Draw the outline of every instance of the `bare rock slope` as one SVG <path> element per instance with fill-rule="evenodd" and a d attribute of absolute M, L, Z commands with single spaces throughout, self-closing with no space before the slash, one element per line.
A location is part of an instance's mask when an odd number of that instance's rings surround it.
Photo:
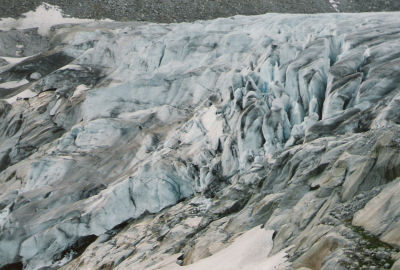
<path fill-rule="evenodd" d="M 28 51 L 19 43 L 4 49 L 0 71 L 0 268 L 7 269 L 203 269 L 220 261 L 213 269 L 269 269 L 361 269 L 395 268 L 399 265 L 400 231 L 399 193 L 400 189 L 400 13 L 372 13 L 365 14 L 288 15 L 275 14 L 173 24 L 98 22 L 57 26 L 42 35 L 36 30 L 5 30 L 1 36 L 29 35 L 35 41 Z M 221 263 L 222 258 L 230 258 L 228 262 Z"/>
<path fill-rule="evenodd" d="M 192 21 L 200 19 L 209 19 L 232 16 L 240 14 L 245 15 L 254 15 L 267 13 L 319 13 L 344 12 L 398 11 L 400 11 L 400 2 L 397 0 L 245 0 L 247 1 L 239 0 L 93 0 L 89 1 L 73 0 L 0 0 L 0 17 L 18 17 L 23 13 L 34 9 L 43 2 L 59 6 L 68 14 L 75 17 L 100 19 L 105 18 L 110 18 L 114 20 L 140 20 L 156 22 L 173 22 Z"/>

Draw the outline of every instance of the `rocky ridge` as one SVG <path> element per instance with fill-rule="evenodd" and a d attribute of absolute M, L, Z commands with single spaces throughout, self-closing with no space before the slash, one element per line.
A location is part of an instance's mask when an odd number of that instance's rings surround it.
<path fill-rule="evenodd" d="M 150 0 L 94 0 L 90 1 L 70 0 L 0 0 L 0 17 L 17 17 L 26 12 L 33 10 L 44 2 L 54 5 L 60 6 L 66 13 L 74 17 L 101 19 L 108 18 L 119 21 L 136 20 L 167 23 L 176 22 L 191 21 L 233 16 L 238 14 L 245 15 L 253 15 L 269 13 L 301 13 L 305 14 L 316 13 L 349 12 L 396 11 L 400 11 L 400 2 L 396 0 L 283 0 L 249 0 L 245 1 L 239 0 L 203 0 L 199 1 L 187 0 L 164 0 L 160 1 Z"/>
<path fill-rule="evenodd" d="M 43 36 L 36 29 L 3 31 L 0 38 L 12 40 L 19 35 L 26 37 L 14 46 L 4 46 L 0 76 L 0 208 L 0 267 L 6 269 L 190 269 L 232 246 L 260 224 L 271 244 L 269 255 L 287 256 L 286 262 L 280 264 L 281 269 L 399 269 L 399 234 L 400 148 L 399 13 L 291 15 L 275 14 L 247 17 L 243 16 L 190 23 L 173 24 L 94 22 L 56 26 Z M 31 38 L 37 41 L 21 53 L 20 43 Z"/>

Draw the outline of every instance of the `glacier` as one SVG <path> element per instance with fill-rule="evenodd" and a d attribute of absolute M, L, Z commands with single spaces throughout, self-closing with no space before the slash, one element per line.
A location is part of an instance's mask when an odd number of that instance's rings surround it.
<path fill-rule="evenodd" d="M 276 232 L 271 255 L 287 250 L 291 264 L 284 264 L 283 269 L 306 267 L 313 269 L 330 269 L 340 257 L 349 265 L 345 251 L 355 247 L 350 240 L 359 237 L 350 229 L 360 226 L 380 237 L 385 251 L 394 253 L 400 245 L 400 240 L 390 238 L 398 229 L 398 213 L 389 206 L 392 220 L 388 228 L 377 227 L 387 216 L 369 216 L 381 201 L 366 203 L 380 192 L 386 195 L 392 191 L 383 187 L 398 182 L 400 161 L 398 149 L 400 84 L 400 12 L 386 13 L 296 15 L 276 14 L 241 16 L 189 23 L 161 24 L 142 22 L 81 21 L 30 30 L 32 38 L 45 40 L 36 48 L 22 52 L 16 46 L 3 51 L 0 73 L 0 267 L 22 262 L 26 269 L 95 269 L 158 269 L 157 264 L 169 258 L 179 261 L 177 254 L 184 254 L 183 264 L 198 263 L 207 256 L 215 256 L 241 233 L 259 225 Z M 357 213 L 353 226 L 346 212 Z M 214 239 L 220 241 L 213 250 L 206 248 Z M 78 253 L 80 242 L 87 243 L 88 248 Z M 27 30 L 5 28 L 2 33 Z M 327 257 L 314 255 L 321 249 Z"/>

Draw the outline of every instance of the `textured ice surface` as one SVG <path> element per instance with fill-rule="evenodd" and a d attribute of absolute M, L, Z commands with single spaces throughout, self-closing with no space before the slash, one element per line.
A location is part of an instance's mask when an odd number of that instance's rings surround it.
<path fill-rule="evenodd" d="M 41 55 L 17 61 L 1 70 L 1 85 L 28 78 L 37 96 L 1 103 L 1 126 L 0 155 L 1 203 L 6 206 L 1 212 L 0 261 L 3 265 L 22 260 L 29 270 L 49 266 L 66 260 L 64 252 L 84 237 L 103 234 L 121 223 L 148 213 L 155 213 L 195 194 L 212 195 L 217 186 L 238 182 L 250 184 L 258 178 L 242 178 L 242 174 L 263 165 L 264 159 L 282 150 L 320 137 L 362 130 L 373 119 L 375 127 L 391 125 L 400 121 L 394 113 L 398 105 L 400 67 L 397 53 L 399 36 L 399 13 L 382 14 L 268 15 L 247 17 L 243 16 L 190 23 L 169 24 L 95 22 L 79 26 L 56 29 L 50 36 L 57 47 Z M 347 194 L 352 194 L 359 184 L 349 180 L 345 185 Z M 270 224 L 278 224 L 285 218 L 276 217 Z M 29 77 L 37 71 L 41 76 Z"/>

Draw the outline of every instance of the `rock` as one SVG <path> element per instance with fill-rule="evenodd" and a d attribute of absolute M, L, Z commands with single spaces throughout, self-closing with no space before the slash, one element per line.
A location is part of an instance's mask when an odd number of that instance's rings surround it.
<path fill-rule="evenodd" d="M 398 246 L 400 246 L 400 241 L 397 236 L 399 232 L 399 210 L 395 201 L 399 198 L 400 192 L 400 179 L 397 179 L 390 183 L 389 183 L 381 193 L 370 201 L 367 204 L 363 209 L 357 212 L 353 220 L 353 224 L 357 226 L 361 226 L 376 235 L 379 235 L 381 240 L 388 243 Z"/>
<path fill-rule="evenodd" d="M 343 250 L 337 249 L 339 250 L 336 250 L 326 257 L 326 258 L 321 269 L 344 269 L 342 270 L 349 269 L 345 266 L 347 265 L 350 265 L 352 261 L 349 259 L 348 259 Z"/>
<path fill-rule="evenodd" d="M 319 240 L 306 252 L 297 259 L 294 263 L 294 267 L 299 267 L 303 266 L 308 267 L 312 269 L 321 269 L 325 263 L 324 261 L 326 257 L 337 249 L 341 248 L 346 246 L 346 240 L 338 235 L 332 234 L 327 234 Z M 333 269 L 328 264 L 337 264 L 332 262 L 328 262 L 327 269 Z M 339 269 L 345 269 L 343 268 L 336 268 Z"/>
<path fill-rule="evenodd" d="M 390 269 L 392 270 L 396 270 L 400 269 L 400 260 L 397 260 L 392 266 Z"/>
<path fill-rule="evenodd" d="M 93 5 L 78 1 L 48 0 L 50 4 L 61 6 L 65 13 L 75 17 L 92 18 L 103 19 L 101 18 L 109 18 L 119 21 L 133 20 L 138 21 L 169 22 L 169 23 L 210 19 L 221 17 L 227 17 L 239 14 L 255 15 L 256 14 L 263 14 L 267 12 L 276 13 L 321 13 L 326 12 L 330 13 L 339 11 L 345 12 L 392 11 L 400 9 L 398 2 L 394 0 L 389 0 L 385 2 L 366 0 L 368 1 L 362 3 L 356 2 L 325 1 L 323 2 L 310 0 L 306 1 L 289 1 L 283 2 L 275 0 L 266 2 L 252 1 L 247 5 L 243 5 L 241 1 L 222 1 L 218 2 L 190 1 L 185 1 L 179 4 L 173 1 L 167 1 L 159 3 L 151 1 L 145 1 L 139 4 L 134 2 L 124 1 L 113 2 L 113 6 L 109 0 L 102 0 Z M 1 10 L 0 17 L 18 17 L 22 13 L 32 10 L 42 3 L 40 0 L 33 0 L 29 2 L 19 1 L 13 6 L 6 10 Z"/>
<path fill-rule="evenodd" d="M 35 72 L 31 74 L 30 77 L 31 80 L 39 80 L 42 76 L 39 72 Z"/>
<path fill-rule="evenodd" d="M 8 62 L 5 60 L 1 58 L 0 59 L 0 67 L 3 66 L 8 65 Z"/>

